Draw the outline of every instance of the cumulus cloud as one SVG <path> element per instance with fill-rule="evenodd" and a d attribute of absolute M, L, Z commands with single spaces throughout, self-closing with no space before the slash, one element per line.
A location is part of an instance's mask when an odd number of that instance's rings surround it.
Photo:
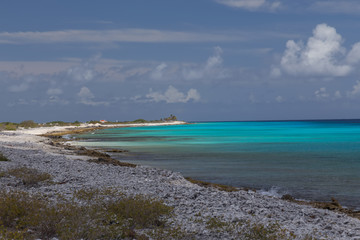
<path fill-rule="evenodd" d="M 193 68 L 187 68 L 183 69 L 183 77 L 188 80 L 192 80 L 206 78 L 204 77 L 211 78 L 224 78 L 226 75 L 224 68 L 222 67 L 223 59 L 221 55 L 222 55 L 223 51 L 221 47 L 215 47 L 214 50 L 214 54 L 208 58 L 204 66 Z"/>
<path fill-rule="evenodd" d="M 101 56 L 100 55 L 96 55 L 90 59 L 81 63 L 80 65 L 74 66 L 68 69 L 67 71 L 67 75 L 76 81 L 83 82 L 91 81 L 92 80 L 97 76 L 97 72 L 95 71 L 95 67 L 101 58 Z"/>
<path fill-rule="evenodd" d="M 11 92 L 16 93 L 20 92 L 24 92 L 28 90 L 29 89 L 31 84 L 37 81 L 32 75 L 28 75 L 30 76 L 25 76 L 24 79 L 20 79 L 23 81 L 21 83 L 12 85 L 8 87 L 8 91 Z M 10 77 L 12 74 L 13 73 L 10 73 Z M 17 80 L 19 79 L 15 79 L 13 80 Z"/>
<path fill-rule="evenodd" d="M 356 81 L 356 83 L 353 87 L 352 91 L 347 92 L 347 96 L 350 98 L 352 98 L 358 96 L 360 93 L 360 81 Z"/>
<path fill-rule="evenodd" d="M 192 88 L 186 93 L 181 92 L 177 89 L 174 87 L 170 85 L 167 90 L 163 93 L 159 92 L 154 92 L 151 88 L 150 91 L 146 96 L 148 102 L 159 102 L 163 101 L 167 103 L 186 103 L 190 101 L 191 100 L 195 101 L 195 102 L 200 100 L 200 95 L 197 90 Z"/>
<path fill-rule="evenodd" d="M 79 102 L 85 105 L 97 106 L 102 105 L 109 105 L 109 103 L 108 102 L 94 101 L 93 99 L 95 98 L 94 94 L 90 91 L 90 89 L 86 87 L 82 87 L 78 93 L 79 94 L 77 94 L 80 100 Z"/>
<path fill-rule="evenodd" d="M 345 63 L 345 57 L 346 49 L 342 45 L 343 39 L 336 31 L 336 29 L 325 24 L 319 24 L 313 31 L 313 36 L 309 38 L 305 45 L 301 42 L 296 42 L 290 39 L 287 43 L 285 52 L 281 60 L 281 69 L 285 72 L 292 75 L 306 75 L 325 76 L 336 77 L 348 75 L 352 69 L 351 65 Z M 355 61 L 355 57 L 348 57 L 353 61 Z M 354 49 L 357 50 L 357 46 Z"/>
<path fill-rule="evenodd" d="M 328 100 L 337 100 L 342 98 L 342 95 L 340 91 L 338 90 L 336 90 L 333 94 L 328 91 L 326 87 L 321 87 L 321 88 L 315 91 L 314 94 L 317 100 L 325 101 Z"/>
<path fill-rule="evenodd" d="M 348 54 L 346 60 L 351 64 L 355 64 L 359 62 L 360 62 L 360 42 L 359 42 L 355 44 L 354 44 L 351 50 Z"/>
<path fill-rule="evenodd" d="M 163 77 L 164 70 L 167 66 L 167 64 L 166 63 L 162 63 L 156 67 L 151 73 L 151 78 L 157 80 L 162 79 Z"/>
<path fill-rule="evenodd" d="M 17 85 L 13 85 L 8 88 L 9 91 L 14 93 L 27 91 L 29 88 L 29 84 L 25 82 Z"/>
<path fill-rule="evenodd" d="M 314 93 L 317 99 L 321 99 L 322 100 L 328 98 L 330 95 L 327 91 L 325 87 L 321 87 L 320 89 L 315 91 Z"/>
<path fill-rule="evenodd" d="M 85 87 L 82 87 L 78 94 L 77 95 L 82 99 L 93 99 L 94 97 L 93 93 L 91 92 L 89 88 Z"/>
<path fill-rule="evenodd" d="M 259 0 L 215 0 L 215 2 L 231 7 L 237 8 L 241 8 L 253 11 L 255 10 L 262 9 L 272 10 L 271 11 L 278 9 L 281 5 L 281 2 L 279 1 Z"/>

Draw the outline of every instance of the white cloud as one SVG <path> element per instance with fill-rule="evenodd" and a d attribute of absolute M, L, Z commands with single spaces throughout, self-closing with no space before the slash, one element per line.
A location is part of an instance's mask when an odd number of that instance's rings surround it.
<path fill-rule="evenodd" d="M 257 0 L 215 0 L 216 2 L 230 7 L 247 9 L 248 10 L 255 11 L 253 10 L 264 9 L 270 10 L 272 11 L 277 9 L 281 6 L 281 2 L 279 1 L 258 0 Z"/>
<path fill-rule="evenodd" d="M 7 88 L 11 92 L 17 93 L 15 92 L 23 92 L 27 91 L 30 87 L 30 84 L 35 82 L 38 80 L 34 78 L 34 77 L 30 75 L 31 76 L 25 76 L 23 81 L 22 83 L 13 85 Z"/>
<path fill-rule="evenodd" d="M 319 24 L 313 31 L 313 36 L 309 38 L 305 46 L 302 42 L 296 43 L 294 40 L 289 40 L 286 45 L 286 49 L 281 61 L 281 70 L 292 75 L 308 75 L 334 77 L 345 76 L 351 72 L 353 66 L 348 63 L 350 61 L 355 62 L 359 60 L 354 55 L 358 50 L 358 44 L 354 45 L 351 55 L 345 56 L 347 50 L 342 45 L 343 39 L 336 31 L 336 29 L 325 24 Z M 346 58 L 348 58 L 348 62 L 346 62 Z"/>
<path fill-rule="evenodd" d="M 164 70 L 167 66 L 167 64 L 166 63 L 162 63 L 156 67 L 151 73 L 151 78 L 157 80 L 158 80 L 162 79 Z"/>
<path fill-rule="evenodd" d="M 105 105 L 106 106 L 110 104 L 108 102 L 94 101 L 92 100 L 96 97 L 94 95 L 90 90 L 90 89 L 86 87 L 82 87 L 77 95 L 80 99 L 80 103 L 84 104 L 85 105 L 97 106 L 101 105 Z"/>
<path fill-rule="evenodd" d="M 347 61 L 351 64 L 355 64 L 359 62 L 360 62 L 360 42 L 359 42 L 355 44 L 354 44 L 351 50 L 348 54 L 347 57 Z"/>
<path fill-rule="evenodd" d="M 195 101 L 195 102 L 200 100 L 200 95 L 196 89 L 191 88 L 187 93 L 183 93 L 178 90 L 174 87 L 170 85 L 167 90 L 163 93 L 157 92 L 152 91 L 150 88 L 150 92 L 146 95 L 147 101 L 154 102 L 159 102 L 164 101 L 167 103 L 186 103 L 190 101 L 191 100 Z"/>
<path fill-rule="evenodd" d="M 284 98 L 281 96 L 277 96 L 275 99 L 276 102 L 280 103 L 284 102 Z"/>
<path fill-rule="evenodd" d="M 25 82 L 23 83 L 22 83 L 18 85 L 13 85 L 8 88 L 9 91 L 12 92 L 16 93 L 17 92 L 23 92 L 28 90 L 29 88 L 29 84 Z"/>
<path fill-rule="evenodd" d="M 281 70 L 279 69 L 281 68 L 276 67 L 272 67 L 271 69 L 270 76 L 273 78 L 277 78 L 281 76 L 282 74 Z"/>
<path fill-rule="evenodd" d="M 89 88 L 85 87 L 82 87 L 78 94 L 77 95 L 82 99 L 93 99 L 94 97 L 93 93 L 91 92 Z"/>
<path fill-rule="evenodd" d="M 83 82 L 92 81 L 90 80 L 94 79 L 97 74 L 95 70 L 95 67 L 101 58 L 101 55 L 97 55 L 92 58 L 88 60 L 83 62 L 79 65 L 75 66 L 72 67 L 67 70 L 67 75 L 69 76 L 76 81 Z"/>
<path fill-rule="evenodd" d="M 207 42 L 230 41 L 236 41 L 245 39 L 242 34 L 234 35 L 219 33 L 204 33 L 190 32 L 170 31 L 151 29 L 115 29 L 113 30 L 68 30 L 58 31 L 36 32 L 0 32 L 0 44 L 18 44 L 41 43 L 67 43 L 71 42 L 88 43 L 107 43 L 105 44 L 120 42 L 145 42 L 149 43 L 174 42 L 174 43 L 181 42 Z"/>
<path fill-rule="evenodd" d="M 341 92 L 337 90 L 334 95 L 335 99 L 339 99 L 343 97 L 342 96 Z"/>
<path fill-rule="evenodd" d="M 223 52 L 221 47 L 215 47 L 214 50 L 214 55 L 209 57 L 206 62 L 206 64 L 201 67 L 193 68 L 187 68 L 183 69 L 183 77 L 188 80 L 192 80 L 205 78 L 224 78 L 226 75 L 225 71 L 222 66 L 222 64 L 223 60 L 221 56 Z"/>
<path fill-rule="evenodd" d="M 339 13 L 355 14 L 359 14 L 360 12 L 360 2 L 357 0 L 349 0 L 343 1 L 335 0 L 337 1 L 332 0 L 328 0 L 326 1 L 317 1 L 313 3 L 310 7 L 310 9 L 320 12 Z"/>
<path fill-rule="evenodd" d="M 63 93 L 62 89 L 56 88 L 49 88 L 46 93 L 49 95 L 53 95 L 51 96 L 57 95 L 61 95 Z"/>
<path fill-rule="evenodd" d="M 335 91 L 334 94 L 332 94 L 328 91 L 326 87 L 321 87 L 320 89 L 315 91 L 314 94 L 317 100 L 325 101 L 328 100 L 337 100 L 342 98 L 342 95 L 340 91 L 338 90 Z"/>
<path fill-rule="evenodd" d="M 360 81 L 356 81 L 356 83 L 353 87 L 352 91 L 347 92 L 347 96 L 350 98 L 352 98 L 360 94 Z"/>
<path fill-rule="evenodd" d="M 314 93 L 316 98 L 320 100 L 323 100 L 329 98 L 330 94 L 327 91 L 325 87 L 321 87 L 320 89 L 315 91 Z"/>

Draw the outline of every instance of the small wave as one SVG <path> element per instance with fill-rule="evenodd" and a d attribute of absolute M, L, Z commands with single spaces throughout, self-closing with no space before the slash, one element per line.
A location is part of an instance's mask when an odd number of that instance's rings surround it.
<path fill-rule="evenodd" d="M 272 188 L 265 190 L 267 189 L 262 189 L 258 191 L 259 193 L 263 195 L 273 197 L 280 198 L 284 195 L 289 193 L 283 190 L 279 188 L 281 187 L 272 186 L 274 187 L 270 187 Z"/>

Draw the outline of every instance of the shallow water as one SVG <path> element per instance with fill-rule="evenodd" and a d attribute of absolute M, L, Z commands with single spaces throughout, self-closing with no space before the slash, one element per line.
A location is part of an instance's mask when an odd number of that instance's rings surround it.
<path fill-rule="evenodd" d="M 297 121 L 275 122 L 210 122 L 185 125 L 150 127 L 140 127 L 108 129 L 98 131 L 93 134 L 85 134 L 78 136 L 85 139 L 78 143 L 85 146 L 128 149 L 130 153 L 115 155 L 120 159 L 130 162 L 174 170 L 197 179 L 236 186 L 257 188 L 274 195 L 290 194 L 298 198 L 326 201 L 334 196 L 342 204 L 349 207 L 360 208 L 360 120 L 343 120 L 341 121 Z"/>

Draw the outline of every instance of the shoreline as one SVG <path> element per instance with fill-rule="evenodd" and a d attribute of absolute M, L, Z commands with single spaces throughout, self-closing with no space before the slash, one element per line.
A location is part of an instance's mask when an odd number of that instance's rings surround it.
<path fill-rule="evenodd" d="M 257 191 L 264 195 L 266 195 L 270 197 L 279 198 L 299 204 L 312 206 L 316 208 L 334 210 L 342 212 L 347 214 L 350 216 L 360 219 L 360 206 L 354 207 L 345 206 L 338 202 L 336 198 L 330 196 L 328 200 L 320 200 L 315 198 L 311 199 L 307 198 L 296 198 L 292 195 L 287 193 L 279 194 L 272 194 L 262 188 L 258 188 L 250 187 L 245 185 L 239 186 L 226 185 L 216 182 L 208 182 L 200 180 L 195 176 L 188 176 L 184 178 L 196 184 L 203 186 L 210 186 L 221 189 L 229 189 L 229 191 L 233 191 L 230 189 L 236 189 L 234 188 L 245 190 Z M 125 148 L 121 148 L 120 152 L 118 148 L 104 147 L 86 146 L 86 148 L 105 153 L 125 153 L 130 152 Z M 73 140 L 75 142 L 82 139 L 73 136 L 73 139 L 67 139 L 65 142 L 78 147 L 82 144 L 72 144 Z M 86 132 L 94 131 L 100 129 L 105 129 L 106 127 L 98 128 L 90 129 Z M 67 134 L 67 132 L 59 132 L 59 134 L 54 133 L 54 136 Z M 115 156 L 114 160 L 121 161 L 121 156 Z M 191 123 L 181 122 L 183 123 L 174 123 L 177 124 L 195 124 Z M 158 166 L 158 168 L 164 169 L 168 170 L 173 171 L 173 170 Z M 142 163 L 129 163 L 132 164 L 145 165 Z M 145 166 L 157 168 L 156 166 L 147 165 Z M 172 124 L 160 124 L 163 125 L 174 125 Z M 78 132 L 74 131 L 73 134 L 78 134 Z M 154 126 L 158 125 L 155 122 Z M 138 153 L 131 153 L 136 155 Z"/>
<path fill-rule="evenodd" d="M 12 161 L 8 162 L 0 162 L 0 172 L 15 166 L 28 166 L 54 175 L 56 181 L 64 184 L 57 184 L 53 186 L 41 186 L 36 189 L 31 189 L 32 192 L 46 192 L 49 196 L 53 196 L 60 192 L 71 195 L 73 190 L 91 187 L 101 188 L 108 186 L 114 186 L 119 187 L 128 194 L 140 193 L 162 199 L 167 205 L 174 206 L 175 222 L 182 225 L 186 232 L 196 231 L 200 234 L 195 239 L 217 239 L 221 238 L 225 239 L 229 237 L 229 233 L 218 233 L 208 230 L 205 223 L 195 222 L 190 219 L 196 219 L 200 210 L 205 217 L 218 217 L 231 222 L 237 219 L 267 224 L 277 222 L 283 227 L 292 232 L 301 240 L 307 234 L 313 235 L 320 238 L 327 235 L 329 239 L 355 239 L 360 236 L 360 220 L 349 216 L 344 213 L 315 208 L 310 206 L 265 196 L 255 192 L 241 190 L 234 192 L 226 192 L 211 188 L 199 186 L 189 182 L 180 174 L 167 170 L 163 170 L 142 166 L 115 166 L 111 164 L 99 164 L 95 162 L 89 162 L 94 156 L 77 155 L 78 149 L 63 149 L 55 144 L 51 145 L 52 139 L 40 135 L 48 134 L 52 131 L 59 131 L 60 128 L 51 128 L 38 130 L 24 130 L 0 132 L 0 151 Z M 15 188 L 8 179 L 0 178 L 0 186 L 7 189 Z M 330 208 L 337 204 L 329 204 Z M 63 127 L 63 130 L 69 127 Z"/>

